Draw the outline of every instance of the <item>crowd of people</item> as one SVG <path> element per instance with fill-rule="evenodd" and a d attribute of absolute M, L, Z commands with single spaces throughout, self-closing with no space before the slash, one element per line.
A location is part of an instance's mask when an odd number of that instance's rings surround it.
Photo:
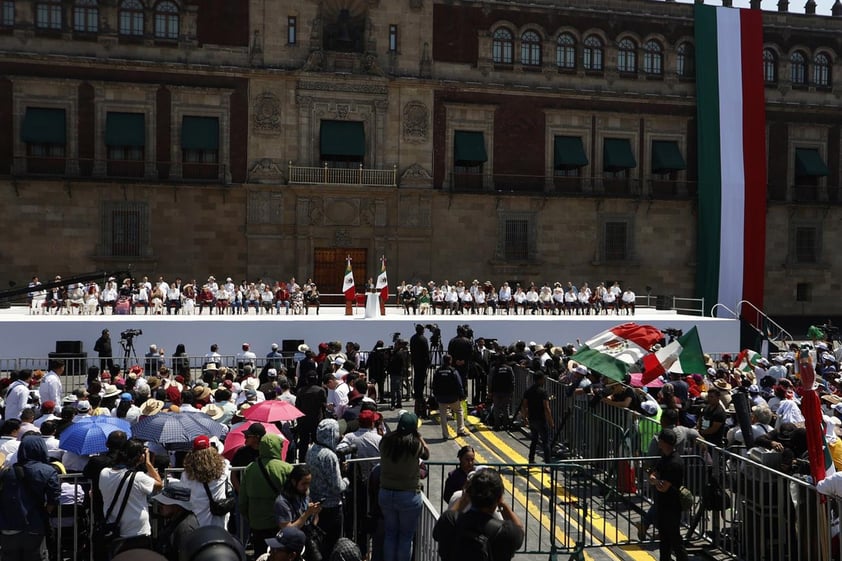
<path fill-rule="evenodd" d="M 509 346 L 475 337 L 469 325 L 461 325 L 435 361 L 431 344 L 442 333 L 419 324 L 409 342 L 398 338 L 388 347 L 381 340 L 366 354 L 355 343 L 323 342 L 314 349 L 303 343 L 291 364 L 274 346 L 263 361 L 245 343 L 234 368 L 224 366 L 214 344 L 199 368 L 191 368 L 185 349 L 179 348 L 170 360 L 151 347 L 144 363 L 124 371 L 101 353 L 101 367 L 90 367 L 85 388 L 63 388 L 64 362 L 51 359 L 46 373 L 22 370 L 1 381 L 4 417 L 0 432 L 0 458 L 7 469 L 0 478 L 10 478 L 20 466 L 31 471 L 32 487 L 18 490 L 19 509 L 38 513 L 33 504 L 44 502 L 43 517 L 21 516 L 7 500 L 0 517 L 4 537 L 20 532 L 45 539 L 55 505 L 83 504 L 98 520 L 116 526 L 113 550 L 93 553 L 101 558 L 125 548 L 154 548 L 170 559 L 195 529 L 213 525 L 243 537 L 257 555 L 286 539 L 295 542 L 300 538 L 325 558 L 355 542 L 362 558 L 408 561 L 421 507 L 419 488 L 430 449 L 418 431 L 419 423 L 438 409 L 443 439 L 451 438 L 448 411 L 452 412 L 458 435 L 469 436 L 463 413 L 469 401 L 493 429 L 506 429 L 519 417 L 531 433 L 530 464 L 541 450 L 544 463 L 554 460 L 549 437 L 558 420 L 550 409 L 547 380 L 558 382 L 571 397 L 631 410 L 659 421 L 665 431 L 645 444 L 652 455 L 671 457 L 699 437 L 715 445 L 743 445 L 782 453 L 779 470 L 798 470 L 806 452 L 805 429 L 798 405 L 798 378 L 794 369 L 797 349 L 737 367 L 728 354 L 708 362 L 706 373 L 672 374 L 645 389 L 606 378 L 575 360 L 576 346 L 518 341 Z M 498 536 L 501 551 L 516 551 L 523 538 L 518 517 L 501 507 L 499 474 L 478 474 L 468 479 L 473 451 L 459 451 L 460 466 L 446 483 L 447 494 L 456 495 L 452 515 L 443 516 L 435 530 L 443 560 L 459 555 L 453 537 L 464 533 L 457 513 L 470 509 L 476 524 Z M 123 419 L 132 429 L 159 415 L 200 415 L 219 426 L 215 436 L 197 435 L 177 446 L 133 438 L 118 430 L 109 433 L 106 450 L 93 456 L 64 448 L 61 436 L 75 425 L 99 416 Z M 835 351 L 822 341 L 810 352 L 823 385 L 823 400 L 831 429 L 842 415 L 842 395 Z M 264 423 L 249 420 L 249 410 L 277 401 L 286 402 L 301 414 L 293 419 Z M 667 493 L 675 465 L 653 466 L 652 488 Z M 91 486 L 83 494 L 58 482 L 58 473 L 81 473 Z M 413 402 L 412 412 L 402 411 L 390 431 L 380 411 L 384 407 L 402 410 L 405 399 Z M 751 433 L 736 421 L 736 407 L 744 401 L 751 405 Z M 33 538 L 9 547 L 39 556 L 45 541 Z M 514 395 L 522 372 L 529 372 L 531 384 L 523 395 Z M 487 522 L 501 513 L 507 528 L 498 534 L 498 524 Z M 160 517 L 156 542 L 150 540 L 154 518 Z M 226 450 L 238 434 L 243 446 Z M 671 512 L 673 494 L 660 512 Z"/>

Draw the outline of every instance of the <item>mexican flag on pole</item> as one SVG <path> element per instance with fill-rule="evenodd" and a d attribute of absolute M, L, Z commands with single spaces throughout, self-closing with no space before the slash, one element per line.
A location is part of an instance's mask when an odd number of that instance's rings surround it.
<path fill-rule="evenodd" d="M 734 361 L 733 368 L 737 369 L 745 373 L 753 373 L 755 368 L 762 357 L 763 356 L 759 353 L 750 349 L 743 349 L 737 356 Z"/>
<path fill-rule="evenodd" d="M 695 325 L 692 329 L 675 340 L 654 353 L 650 353 L 643 358 L 644 373 L 642 379 L 643 386 L 668 372 L 677 372 L 687 374 L 704 374 L 707 369 L 701 345 Z"/>
<path fill-rule="evenodd" d="M 343 285 L 342 289 L 345 296 L 346 302 L 354 300 L 356 295 L 355 284 L 351 264 L 351 259 L 347 257 L 346 264 L 346 269 L 343 281 Z"/>
<path fill-rule="evenodd" d="M 376 280 L 376 284 L 375 289 L 380 291 L 380 299 L 384 302 L 388 299 L 389 293 L 388 280 L 386 270 L 386 260 L 384 255 L 381 259 L 381 271 Z"/>
<path fill-rule="evenodd" d="M 766 223 L 766 126 L 762 53 L 763 49 L 763 33 L 761 11 L 711 6 L 697 3 L 695 7 L 696 71 L 698 139 L 698 223 L 697 290 L 708 311 L 718 302 L 735 311 L 740 300 L 748 300 L 758 308 L 763 309 L 764 270 Z"/>
<path fill-rule="evenodd" d="M 588 340 L 571 358 L 577 362 L 605 376 L 615 380 L 622 381 L 633 365 L 649 353 L 650 348 L 664 338 L 660 330 L 652 326 L 632 323 L 626 323 L 601 333 Z"/>

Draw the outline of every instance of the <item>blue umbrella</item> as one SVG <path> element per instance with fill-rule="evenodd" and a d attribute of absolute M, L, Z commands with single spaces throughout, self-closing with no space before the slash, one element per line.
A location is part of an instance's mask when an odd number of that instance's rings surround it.
<path fill-rule="evenodd" d="M 199 412 L 180 412 L 178 413 L 161 413 L 141 419 L 134 427 L 134 437 L 164 445 L 173 444 L 184 444 L 189 443 L 199 435 L 222 437 L 224 433 L 224 427 L 206 414 Z"/>
<path fill-rule="evenodd" d="M 125 432 L 128 438 L 132 436 L 129 423 L 124 420 L 107 416 L 85 417 L 71 424 L 61 432 L 59 440 L 61 449 L 81 455 L 87 455 L 103 453 L 107 451 L 107 440 L 110 433 L 119 430 Z"/>

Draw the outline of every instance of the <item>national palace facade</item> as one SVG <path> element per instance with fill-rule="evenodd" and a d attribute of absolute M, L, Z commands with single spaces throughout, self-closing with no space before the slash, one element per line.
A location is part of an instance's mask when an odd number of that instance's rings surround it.
<path fill-rule="evenodd" d="M 693 4 L 642 0 L 535 1 L 379 0 L 0 0 L 0 215 L 7 231 L 0 246 L 0 284 L 101 270 L 131 270 L 152 277 L 315 278 L 324 293 L 339 292 L 345 256 L 352 256 L 357 283 L 378 273 L 380 256 L 386 255 L 390 280 L 571 281 L 619 281 L 639 294 L 695 294 L 697 139 Z M 842 5 L 838 0 L 832 16 L 780 12 L 763 12 L 768 154 L 767 271 L 765 307 L 770 314 L 839 314 L 842 195 L 839 178 L 842 144 Z"/>

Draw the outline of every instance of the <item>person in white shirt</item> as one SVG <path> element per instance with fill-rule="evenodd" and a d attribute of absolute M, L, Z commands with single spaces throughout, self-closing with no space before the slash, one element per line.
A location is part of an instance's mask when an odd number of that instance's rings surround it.
<path fill-rule="evenodd" d="M 110 309 L 111 313 L 113 313 L 119 295 L 115 277 L 110 277 L 100 294 L 100 304 L 101 308 L 100 313 L 105 314 L 106 309 Z"/>
<path fill-rule="evenodd" d="M 256 362 L 256 354 L 250 350 L 250 345 L 247 343 L 242 343 L 242 350 L 237 356 L 237 361 L 238 365 L 242 364 L 244 368 L 244 365 L 250 365 L 253 369 Z"/>
<path fill-rule="evenodd" d="M 525 315 L 526 311 L 527 295 L 520 286 L 518 286 L 513 296 L 514 305 L 515 307 L 515 314 L 518 314 L 518 310 Z"/>
<path fill-rule="evenodd" d="M 498 297 L 499 307 L 501 310 L 505 309 L 507 314 L 511 313 L 510 312 L 510 306 L 512 299 L 512 294 L 511 289 L 508 282 L 504 282 L 500 288 L 498 292 Z"/>
<path fill-rule="evenodd" d="M 526 303 L 532 315 L 536 314 L 538 309 L 539 299 L 539 295 L 535 285 L 533 284 L 526 293 Z"/>
<path fill-rule="evenodd" d="M 111 416 L 124 419 L 133 425 L 140 417 L 140 408 L 133 404 L 133 396 L 127 392 L 120 395 L 120 399 L 117 406 L 111 410 Z"/>
<path fill-rule="evenodd" d="M 20 415 L 24 408 L 26 408 L 30 397 L 29 384 L 33 374 L 31 370 L 26 369 L 19 371 L 17 379 L 10 385 L 5 398 L 6 403 L 5 408 L 4 420 L 15 419 L 20 419 Z"/>
<path fill-rule="evenodd" d="M 181 290 L 178 284 L 174 284 L 166 291 L 166 305 L 167 313 L 169 316 L 174 308 L 177 314 L 181 308 Z"/>
<path fill-rule="evenodd" d="M 458 295 L 455 288 L 451 287 L 445 295 L 445 302 L 448 310 L 452 315 L 458 311 Z"/>
<path fill-rule="evenodd" d="M 337 419 L 341 419 L 349 402 L 349 396 L 350 390 L 347 384 L 343 381 L 339 379 L 332 373 L 325 373 L 323 381 L 327 389 L 327 407 Z"/>
<path fill-rule="evenodd" d="M 163 483 L 152 462 L 151 454 L 139 441 L 129 440 L 119 452 L 115 467 L 107 467 L 102 470 L 99 477 L 99 486 L 103 500 L 103 511 L 101 515 L 105 515 L 113 502 L 114 506 L 106 523 L 116 521 L 120 506 L 126 495 L 128 499 L 125 510 L 119 522 L 119 535 L 124 541 L 119 542 L 117 553 L 122 549 L 137 547 L 151 548 L 150 536 L 152 531 L 149 519 L 148 499 L 156 491 L 162 489 Z M 123 489 L 117 494 L 121 481 L 125 481 Z M 145 471 L 136 471 L 142 467 Z"/>
<path fill-rule="evenodd" d="M 579 306 L 579 312 L 584 315 L 589 315 L 592 307 L 591 302 L 591 297 L 592 293 L 586 282 L 584 283 L 578 294 Z"/>
<path fill-rule="evenodd" d="M 60 376 L 65 372 L 65 364 L 63 360 L 57 359 L 51 359 L 49 362 L 49 370 L 40 382 L 39 391 L 40 403 L 51 401 L 56 404 L 61 402 L 63 398 L 63 388 Z"/>
<path fill-rule="evenodd" d="M 612 312 L 616 313 L 616 296 L 613 291 L 608 290 L 603 294 L 602 299 L 602 309 L 608 314 Z"/>
<path fill-rule="evenodd" d="M 564 292 L 564 313 L 567 315 L 571 315 L 574 313 L 574 309 L 578 315 L 578 299 L 576 293 L 572 289 L 568 289 L 568 290 Z"/>
<path fill-rule="evenodd" d="M 217 367 L 221 366 L 222 362 L 222 358 L 218 351 L 218 344 L 212 344 L 210 347 L 210 352 L 205 355 L 204 360 L 205 364 L 215 363 Z"/>
<path fill-rule="evenodd" d="M 41 401 L 41 416 L 36 419 L 33 423 L 36 427 L 41 428 L 44 422 L 51 420 L 56 420 L 61 418 L 54 414 L 56 407 L 56 402 L 48 401 Z"/>
<path fill-rule="evenodd" d="M 627 288 L 622 294 L 621 299 L 621 306 L 624 311 L 626 315 L 634 315 L 635 311 L 636 295 L 631 289 Z"/>

